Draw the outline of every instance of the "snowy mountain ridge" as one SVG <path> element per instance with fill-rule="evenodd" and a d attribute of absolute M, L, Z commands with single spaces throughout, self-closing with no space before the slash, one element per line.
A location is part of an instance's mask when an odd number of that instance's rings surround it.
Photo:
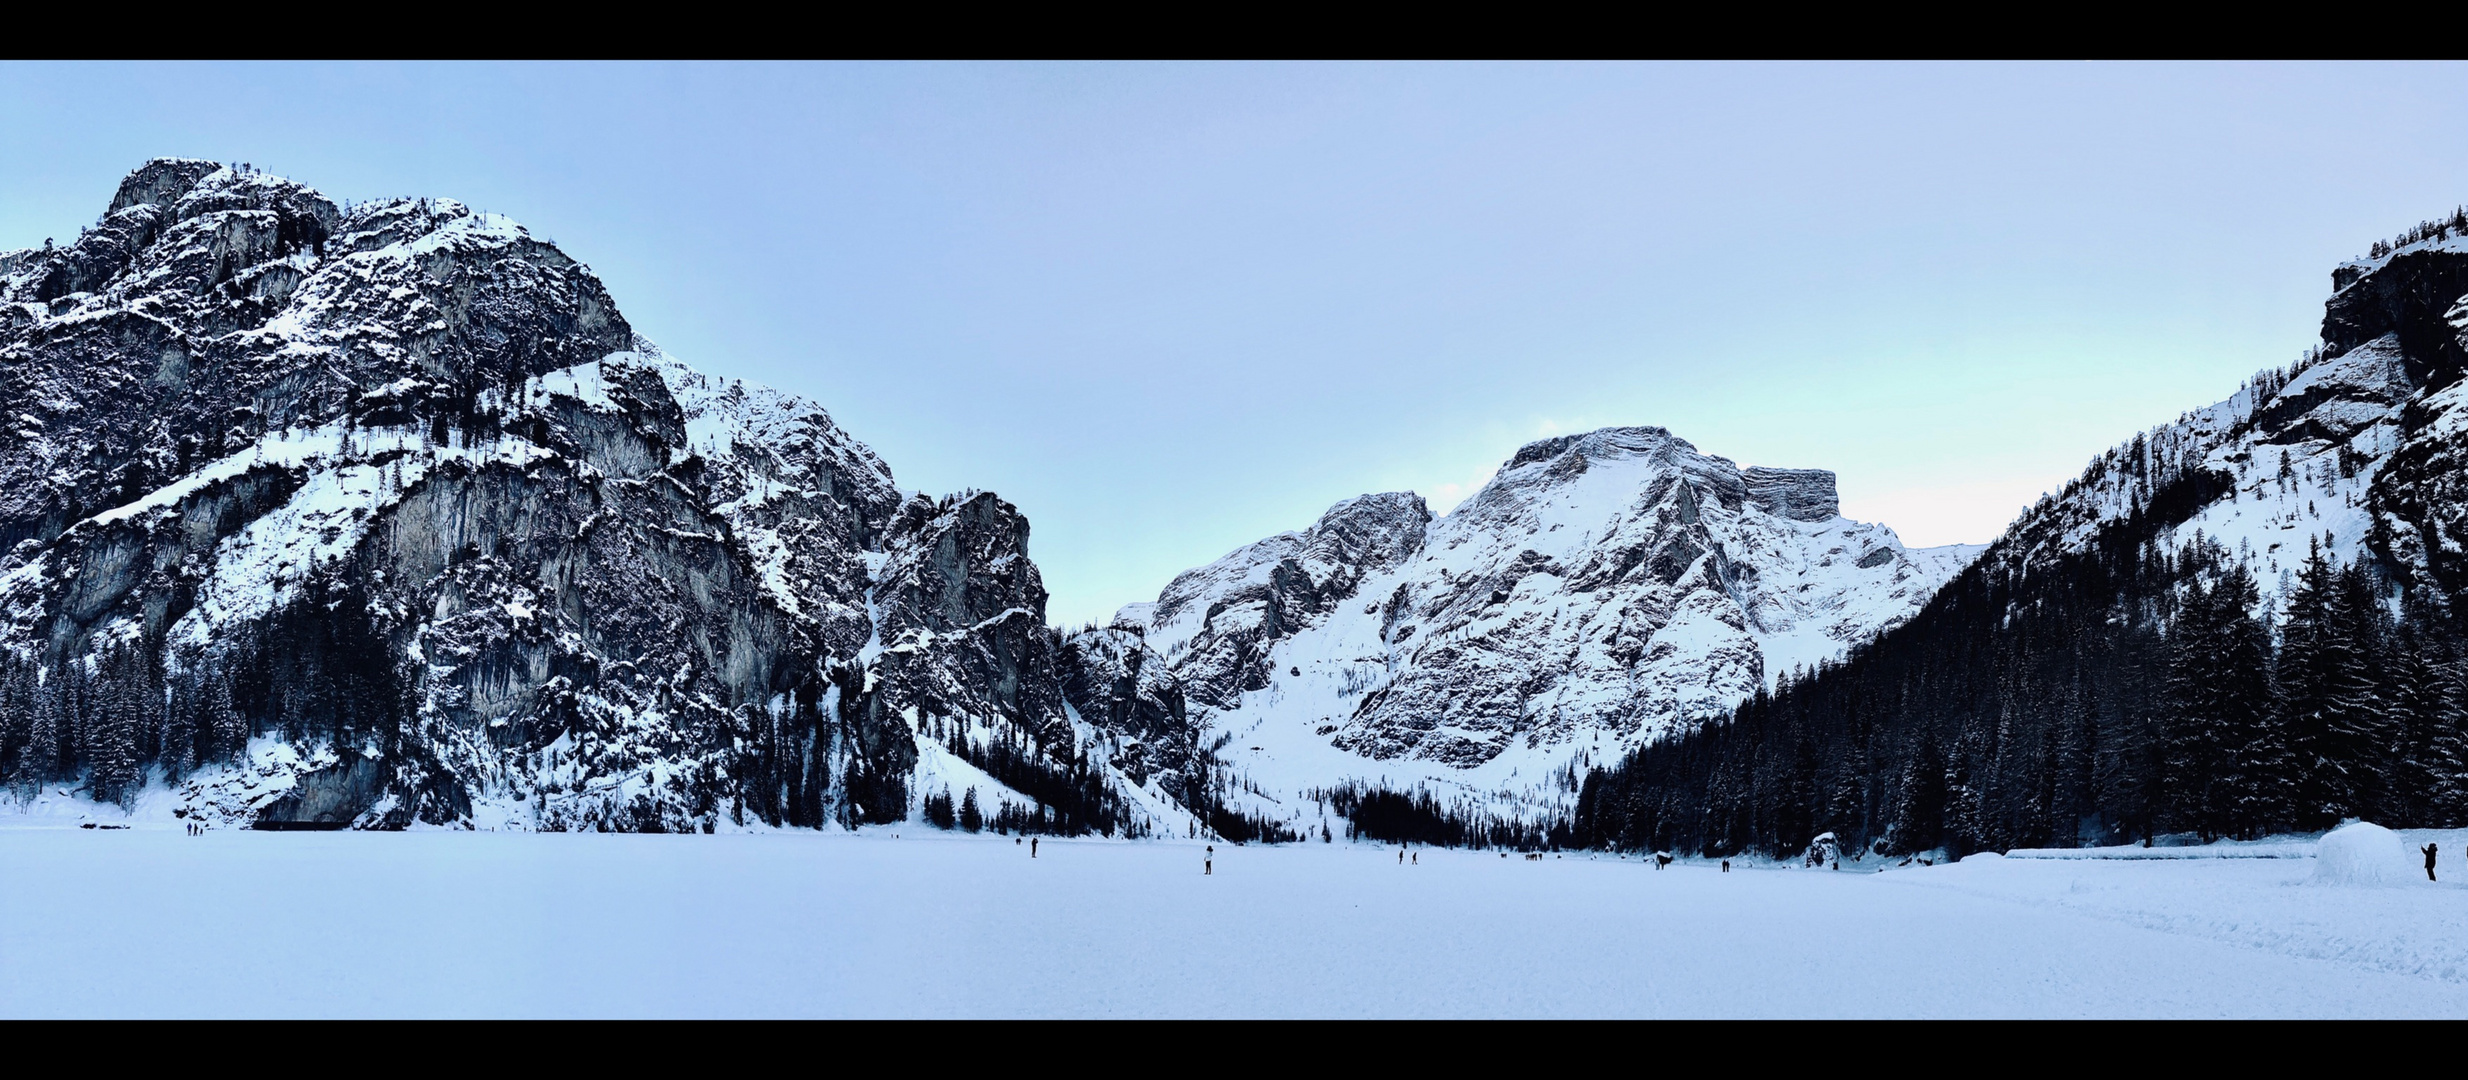
<path fill-rule="evenodd" d="M 0 444 L 0 773 L 23 803 L 92 798 L 223 824 L 679 830 L 908 820 L 927 781 L 978 780 L 987 817 L 1012 827 L 1126 833 L 1190 825 L 1173 807 L 1138 795 L 1063 701 L 1024 518 L 994 495 L 903 496 L 884 463 L 808 401 L 688 369 L 634 334 L 590 270 L 510 221 L 443 200 L 385 199 L 344 208 L 292 180 L 208 162 L 163 158 L 129 175 L 100 223 L 68 245 L 0 254 L 0 397 L 16 404 Z"/>
<path fill-rule="evenodd" d="M 2200 538 L 2230 551 L 2253 571 L 2267 608 L 2277 612 L 2288 596 L 2290 576 L 2317 547 L 2336 565 L 2366 560 L 2396 579 L 2447 596 L 2468 580 L 2458 559 L 2468 526 L 2455 500 L 2462 390 L 2457 379 L 2468 366 L 2468 214 L 2423 225 L 2396 244 L 2376 244 L 2375 254 L 2334 268 L 2321 343 L 2292 366 L 2260 372 L 2222 402 L 2183 415 L 2101 455 L 2075 480 L 2024 514 L 1986 558 L 2016 566 L 2036 565 L 2061 552 L 2082 552 L 2106 531 L 2140 515 L 2154 528 L 2153 542 L 2166 551 Z"/>
<path fill-rule="evenodd" d="M 2263 370 L 2223 401 L 2152 429 L 2093 459 L 2081 475 L 2028 511 L 1917 614 L 1844 660 L 1732 714 L 1730 722 L 1684 733 L 1587 778 L 1569 828 L 1577 843 L 1719 851 L 1801 851 L 1818 835 L 1894 853 L 2099 845 L 2182 831 L 2204 838 L 2326 828 L 2346 819 L 2447 826 L 2468 820 L 2462 679 L 2468 671 L 2468 415 L 2468 210 L 2423 224 L 2332 271 L 2319 343 L 2291 367 Z"/>
<path fill-rule="evenodd" d="M 1255 814 L 1292 817 L 1307 792 L 1351 783 L 1398 788 L 1425 785 L 1520 811 L 1556 804 L 1571 768 L 1609 758 L 1691 720 L 1722 713 L 1788 668 L 1817 664 L 1912 613 L 1979 548 L 1906 549 L 1888 528 L 1841 519 L 1831 472 L 1738 467 L 1658 428 L 1613 428 L 1529 444 L 1453 513 L 1437 518 L 1410 492 L 1363 496 L 1339 503 L 1309 529 L 1272 536 L 1177 577 L 1152 604 L 1128 606 L 1102 634 L 1119 651 L 1126 633 L 1143 639 L 1150 668 L 1168 668 L 1201 740 L 1215 744 Z"/>

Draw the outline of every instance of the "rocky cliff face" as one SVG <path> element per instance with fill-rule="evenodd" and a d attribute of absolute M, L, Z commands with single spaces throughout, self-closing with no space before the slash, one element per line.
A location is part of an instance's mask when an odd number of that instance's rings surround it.
<path fill-rule="evenodd" d="M 2201 535 L 2252 568 L 2267 606 L 2285 599 L 2291 575 L 2318 546 L 2337 564 L 2363 559 L 2395 585 L 2414 584 L 2437 605 L 2448 605 L 2468 583 L 2461 542 L 2468 539 L 2459 406 L 2468 352 L 2468 224 L 2428 226 L 2425 238 L 2335 269 L 2319 347 L 2293 366 L 2261 372 L 2227 399 L 2156 428 L 2096 459 L 2080 478 L 2024 515 L 1986 557 L 2000 573 L 2025 575 L 2055 565 L 2055 557 L 2127 536 L 2173 551 Z"/>
<path fill-rule="evenodd" d="M 1261 816 L 1294 815 L 1302 792 L 1356 782 L 1402 785 L 1427 781 L 1525 806 L 1549 802 L 1571 764 L 1648 741 L 1684 719 L 1718 714 L 1756 690 L 1774 669 L 1824 660 L 1912 612 L 1977 549 L 1905 549 L 1888 529 L 1839 518 L 1832 474 L 1816 470 L 1743 469 L 1657 428 L 1617 428 L 1529 444 L 1466 504 L 1436 521 L 1413 494 L 1370 495 L 1339 504 L 1310 529 L 1270 538 L 1175 579 L 1153 604 L 1126 609 L 1104 648 L 1123 652 L 1118 636 L 1136 630 L 1152 667 L 1161 660 L 1175 678 L 1147 695 L 1184 694 L 1197 742 L 1221 747 L 1228 788 L 1253 788 Z"/>
<path fill-rule="evenodd" d="M 2317 828 L 2346 817 L 2447 824 L 2466 819 L 2452 744 L 2463 722 L 2452 686 L 2468 627 L 2462 622 L 2464 433 L 2468 433 L 2468 211 L 2419 226 L 2334 271 L 2319 344 L 2290 366 L 2261 371 L 2225 400 L 2149 430 L 2093 459 L 2081 475 L 2031 509 L 1920 612 L 1848 660 L 1714 726 L 1658 746 L 1588 780 L 1571 830 L 1588 844 L 1803 851 L 1818 833 L 1875 842 L 1877 851 L 1973 850 L 2112 843 L 2179 830 L 2205 836 Z"/>
<path fill-rule="evenodd" d="M 1019 750 L 1020 769 L 1085 759 L 1065 711 L 1024 519 L 999 498 L 903 499 L 884 464 L 809 402 L 689 370 L 635 337 L 591 271 L 510 221 L 440 200 L 386 200 L 345 208 L 292 181 L 203 162 L 164 160 L 130 175 L 103 220 L 72 243 L 0 257 L 0 580 L 0 773 L 25 796 L 62 789 L 128 802 L 150 783 L 171 786 L 181 813 L 224 822 L 687 830 L 755 820 L 801 825 L 905 818 L 924 726 L 959 719 Z"/>

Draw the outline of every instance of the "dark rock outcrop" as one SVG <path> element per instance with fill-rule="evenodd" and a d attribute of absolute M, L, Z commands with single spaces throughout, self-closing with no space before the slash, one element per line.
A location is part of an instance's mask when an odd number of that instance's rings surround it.
<path fill-rule="evenodd" d="M 993 495 L 903 502 L 884 464 L 808 402 L 686 369 L 636 338 L 591 270 L 511 222 L 440 200 L 391 199 L 343 208 L 297 182 L 202 162 L 164 159 L 130 175 L 100 223 L 67 246 L 0 255 L 0 570 L 0 776 L 19 785 L 83 775 L 100 798 L 125 798 L 153 766 L 177 780 L 217 762 L 245 759 L 239 772 L 182 786 L 198 818 L 269 823 L 699 830 L 750 819 L 803 826 L 905 817 L 920 716 L 999 721 L 1029 759 L 1077 760 L 1024 518 Z"/>

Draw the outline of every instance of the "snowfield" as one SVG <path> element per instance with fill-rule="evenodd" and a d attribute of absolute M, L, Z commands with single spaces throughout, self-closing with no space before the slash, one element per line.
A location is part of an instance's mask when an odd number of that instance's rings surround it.
<path fill-rule="evenodd" d="M 931 833 L 760 833 L 712 836 L 214 831 L 199 838 L 156 826 L 93 830 L 62 826 L 0 828 L 0 1016 L 1709 1016 L 1713 1017 L 2156 1016 L 2458 1016 L 2468 1012 L 2468 885 L 2317 886 L 2309 841 L 2227 847 L 2244 858 L 1974 858 L 1957 865 L 1853 871 L 1679 865 L 1662 872 L 1633 860 L 1423 850 L 1420 865 L 1398 866 L 1395 850 L 1342 844 L 1217 849 L 1216 874 L 1203 877 L 1198 843 L 1043 840 L 1036 860 L 1008 838 Z M 2407 844 L 2440 840 L 2450 869 L 2468 849 L 2468 833 L 2409 833 Z"/>

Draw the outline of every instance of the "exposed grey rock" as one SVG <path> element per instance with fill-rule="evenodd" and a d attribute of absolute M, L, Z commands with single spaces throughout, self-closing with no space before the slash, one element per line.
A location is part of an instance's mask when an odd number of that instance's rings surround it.
<path fill-rule="evenodd" d="M 1742 471 L 1748 498 L 1758 509 L 1775 516 L 1801 521 L 1820 522 L 1839 516 L 1839 505 L 1834 474 L 1828 470 L 1750 467 Z"/>
<path fill-rule="evenodd" d="M 1198 731 L 1188 714 L 1185 692 L 1169 665 L 1146 646 L 1142 627 L 1091 628 L 1069 636 L 1057 659 L 1062 691 L 1084 720 L 1114 738 L 1113 761 L 1135 788 L 1153 785 L 1162 796 L 1188 806 L 1193 800 L 1195 779 L 1206 771 Z"/>
<path fill-rule="evenodd" d="M 19 785 L 84 774 L 99 797 L 124 798 L 152 763 L 174 778 L 197 819 L 691 831 L 755 818 L 793 826 L 905 818 L 923 721 L 966 715 L 1006 742 L 1004 765 L 1023 777 L 1050 768 L 1100 796 L 1110 774 L 1090 775 L 1068 719 L 1025 519 L 995 496 L 903 500 L 883 463 L 808 402 L 687 369 L 636 338 L 592 272 L 514 223 L 441 200 L 385 200 L 342 209 L 302 184 L 206 162 L 153 161 L 126 179 L 102 222 L 67 246 L 0 256 L 0 527 L 0 774 Z M 245 756 L 245 768 L 181 781 L 194 770 Z"/>
<path fill-rule="evenodd" d="M 1613 428 L 1525 445 L 1480 492 L 1437 521 L 1412 494 L 1367 496 L 1338 505 L 1310 529 L 1269 538 L 1176 578 L 1153 604 L 1127 609 L 1116 621 L 1141 631 L 1138 652 L 1112 644 L 1112 654 L 1160 657 L 1171 674 L 1136 692 L 1114 691 L 1102 722 L 1181 692 L 1192 743 L 1216 752 L 1212 767 L 1244 778 L 1261 814 L 1292 813 L 1295 797 L 1345 783 L 1445 782 L 1517 806 L 1553 800 L 1553 777 L 1587 755 L 1614 755 L 1692 718 L 1716 715 L 1765 684 L 1770 663 L 1805 664 L 1828 657 L 1910 614 L 1977 549 L 1907 551 L 1887 529 L 1841 520 L 1831 472 L 1739 467 L 1656 428 Z"/>
<path fill-rule="evenodd" d="M 1149 619 L 1158 627 L 1192 626 L 1191 632 L 1179 635 L 1169 661 L 1186 677 L 1185 689 L 1195 701 L 1217 708 L 1232 708 L 1241 693 L 1266 687 L 1272 676 L 1269 648 L 1278 640 L 1315 623 L 1339 603 L 1352 598 L 1366 576 L 1393 568 L 1420 550 L 1431 515 L 1419 495 L 1401 492 L 1361 496 L 1337 504 L 1308 530 L 1268 538 L 1209 566 L 1179 574 L 1161 594 Z"/>

